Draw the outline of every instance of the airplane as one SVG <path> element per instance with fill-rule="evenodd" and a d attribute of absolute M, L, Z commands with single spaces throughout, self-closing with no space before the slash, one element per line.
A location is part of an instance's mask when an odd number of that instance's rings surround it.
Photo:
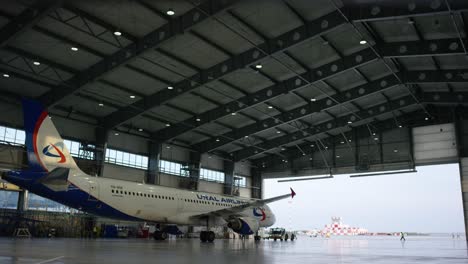
<path fill-rule="evenodd" d="M 210 227 L 219 226 L 227 226 L 237 233 L 243 235 L 256 234 L 255 239 L 259 241 L 258 230 L 262 227 L 269 227 L 275 223 L 275 216 L 267 204 L 281 199 L 292 198 L 297 194 L 290 187 L 290 193 L 267 199 L 250 199 L 160 186 L 119 180 L 88 175 L 79 168 L 70 154 L 47 112 L 39 102 L 29 99 L 23 99 L 24 126 L 26 133 L 26 145 L 28 161 L 28 169 L 17 171 L 8 171 L 3 177 L 8 181 L 34 193 L 68 206 L 94 215 L 116 219 L 152 222 L 169 226 L 185 225 L 206 226 L 208 230 L 200 232 L 200 241 L 205 242 L 213 242 L 215 238 L 214 232 L 210 231 Z M 159 240 L 165 240 L 170 232 L 165 230 L 154 231 L 154 239 Z"/>

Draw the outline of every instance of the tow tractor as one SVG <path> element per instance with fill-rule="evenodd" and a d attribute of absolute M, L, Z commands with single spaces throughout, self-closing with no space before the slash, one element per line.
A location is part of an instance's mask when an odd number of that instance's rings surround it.
<path fill-rule="evenodd" d="M 275 241 L 278 239 L 280 239 L 280 241 L 287 241 L 289 238 L 292 242 L 293 241 L 296 239 L 296 235 L 292 232 L 287 232 L 286 229 L 282 228 L 271 228 L 270 231 L 269 235 L 267 239 L 272 239 Z"/>

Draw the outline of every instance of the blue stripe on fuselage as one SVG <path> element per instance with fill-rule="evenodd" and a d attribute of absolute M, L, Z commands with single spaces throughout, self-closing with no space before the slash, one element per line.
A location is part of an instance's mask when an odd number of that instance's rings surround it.
<path fill-rule="evenodd" d="M 7 173 L 6 180 L 23 188 L 33 193 L 73 208 L 89 213 L 104 217 L 124 220 L 137 221 L 144 220 L 126 214 L 116 209 L 89 195 L 89 193 L 84 191 L 73 185 L 66 191 L 54 191 L 39 183 L 37 183 L 37 179 L 47 174 L 45 173 L 33 173 L 25 171 L 17 172 L 12 171 Z"/>

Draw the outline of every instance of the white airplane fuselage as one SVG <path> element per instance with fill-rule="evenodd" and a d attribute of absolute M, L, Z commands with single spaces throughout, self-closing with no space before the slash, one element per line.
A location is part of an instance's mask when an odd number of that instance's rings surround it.
<path fill-rule="evenodd" d="M 26 145 L 29 166 L 27 170 L 6 172 L 5 178 L 9 181 L 34 193 L 74 208 L 97 215 L 111 218 L 183 225 L 199 225 L 218 226 L 227 224 L 235 231 L 241 234 L 253 234 L 261 227 L 267 227 L 273 225 L 275 221 L 275 217 L 267 203 L 295 196 L 294 190 L 288 194 L 263 200 L 259 200 L 165 187 L 100 177 L 93 177 L 83 172 L 77 165 L 65 145 L 48 114 L 39 103 L 31 100 L 23 100 L 25 129 L 26 133 Z"/>

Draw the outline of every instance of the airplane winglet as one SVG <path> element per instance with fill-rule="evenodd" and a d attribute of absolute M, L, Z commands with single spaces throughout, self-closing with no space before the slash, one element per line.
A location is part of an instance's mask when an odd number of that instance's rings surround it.
<path fill-rule="evenodd" d="M 294 197 L 296 194 L 292 188 L 290 186 L 291 194 L 291 198 L 295 198 Z"/>

